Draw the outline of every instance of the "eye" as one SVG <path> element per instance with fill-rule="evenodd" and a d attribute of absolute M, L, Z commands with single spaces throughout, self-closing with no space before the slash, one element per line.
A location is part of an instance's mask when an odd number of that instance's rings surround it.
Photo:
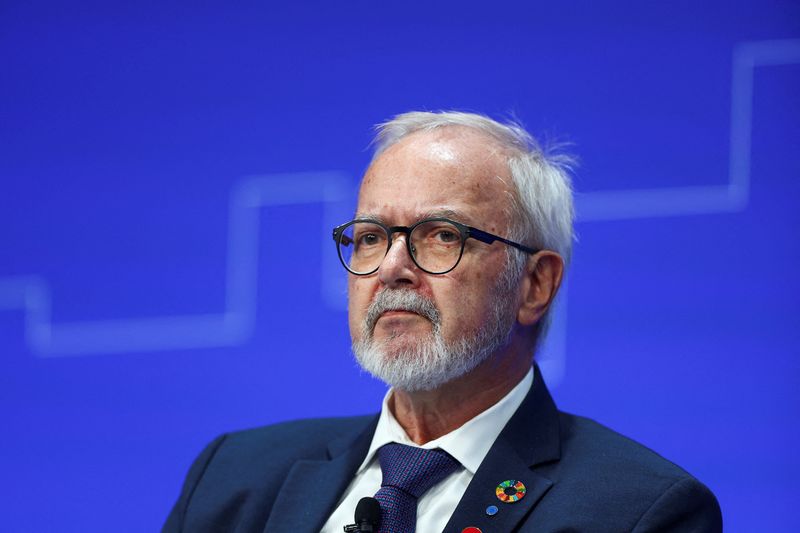
<path fill-rule="evenodd" d="M 438 241 L 445 243 L 451 243 L 456 242 L 460 240 L 460 234 L 450 229 L 446 228 L 443 228 L 436 231 L 433 237 Z"/>
<path fill-rule="evenodd" d="M 357 244 L 363 246 L 374 246 L 380 242 L 380 238 L 378 234 L 374 233 L 363 233 L 365 234 L 359 235 Z"/>

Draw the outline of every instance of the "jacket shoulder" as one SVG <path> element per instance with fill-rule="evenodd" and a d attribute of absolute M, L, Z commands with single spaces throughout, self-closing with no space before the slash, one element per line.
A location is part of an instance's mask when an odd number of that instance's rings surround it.
<path fill-rule="evenodd" d="M 293 444 L 295 454 L 312 450 L 319 446 L 326 447 L 328 443 L 337 439 L 360 433 L 375 419 L 375 415 L 362 416 L 308 419 L 288 421 L 260 427 L 232 432 L 225 435 L 226 445 L 245 448 L 252 447 L 263 453 L 265 446 Z M 276 451 L 269 447 L 270 452 Z"/>
<path fill-rule="evenodd" d="M 596 470 L 613 472 L 617 477 L 621 475 L 642 476 L 653 479 L 675 480 L 692 476 L 680 467 L 643 445 L 589 418 L 560 412 L 559 416 L 562 453 L 562 460 L 569 464 L 576 462 L 584 468 L 590 465 Z"/>
<path fill-rule="evenodd" d="M 222 436 L 213 460 L 219 467 L 232 468 L 238 465 L 250 472 L 257 470 L 262 472 L 277 469 L 283 470 L 299 459 L 324 459 L 328 457 L 328 446 L 338 441 L 353 439 L 362 433 L 376 417 L 373 415 L 364 416 L 310 419 L 289 421 L 256 428 L 232 432 Z"/>
<path fill-rule="evenodd" d="M 547 508 L 552 512 L 562 513 L 569 509 L 573 516 L 587 518 L 584 526 L 589 527 L 600 512 L 606 522 L 627 531 L 721 531 L 721 514 L 717 500 L 709 489 L 688 472 L 645 446 L 590 419 L 559 412 L 561 444 L 561 459 L 543 467 L 543 473 L 556 482 L 547 497 L 554 505 Z"/>
<path fill-rule="evenodd" d="M 345 447 L 356 440 L 365 438 L 365 432 L 376 419 L 375 415 L 366 416 L 299 420 L 223 434 L 207 445 L 194 462 L 187 475 L 181 493 L 162 531 L 228 531 L 228 527 L 222 524 L 238 524 L 242 530 L 249 530 L 260 524 L 262 528 L 285 477 L 296 462 L 304 460 L 324 460 L 329 458 L 329 446 Z"/>

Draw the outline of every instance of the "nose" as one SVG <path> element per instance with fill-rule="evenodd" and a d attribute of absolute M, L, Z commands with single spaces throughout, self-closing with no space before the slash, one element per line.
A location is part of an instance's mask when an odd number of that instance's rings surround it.
<path fill-rule="evenodd" d="M 413 261 L 410 255 L 407 244 L 407 235 L 396 235 L 378 270 L 378 278 L 382 284 L 390 288 L 406 288 L 415 287 L 419 282 L 420 271 Z"/>

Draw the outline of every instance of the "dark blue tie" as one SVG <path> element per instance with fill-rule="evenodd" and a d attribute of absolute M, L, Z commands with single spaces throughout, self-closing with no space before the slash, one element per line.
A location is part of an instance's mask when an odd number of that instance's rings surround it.
<path fill-rule="evenodd" d="M 459 462 L 442 450 L 438 449 L 429 450 L 395 443 L 391 443 L 379 448 L 378 453 L 383 478 L 381 487 L 375 495 L 381 507 L 381 521 L 378 533 L 414 533 L 416 525 L 417 501 L 425 492 L 459 468 Z"/>

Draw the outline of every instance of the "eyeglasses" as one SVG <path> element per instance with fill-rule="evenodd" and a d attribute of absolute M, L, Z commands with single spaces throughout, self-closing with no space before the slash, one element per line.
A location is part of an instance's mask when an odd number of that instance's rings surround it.
<path fill-rule="evenodd" d="M 368 219 L 357 219 L 336 227 L 333 231 L 333 238 L 336 243 L 339 257 L 344 267 L 351 273 L 357 275 L 369 275 L 377 271 L 391 246 L 393 234 L 402 233 L 407 236 L 406 242 L 407 250 L 415 265 L 425 272 L 431 274 L 444 274 L 454 269 L 462 257 L 466 240 L 471 237 L 488 245 L 498 241 L 529 254 L 536 254 L 537 250 L 478 229 L 444 218 L 426 218 L 410 226 L 397 226 L 389 227 L 376 220 Z"/>

